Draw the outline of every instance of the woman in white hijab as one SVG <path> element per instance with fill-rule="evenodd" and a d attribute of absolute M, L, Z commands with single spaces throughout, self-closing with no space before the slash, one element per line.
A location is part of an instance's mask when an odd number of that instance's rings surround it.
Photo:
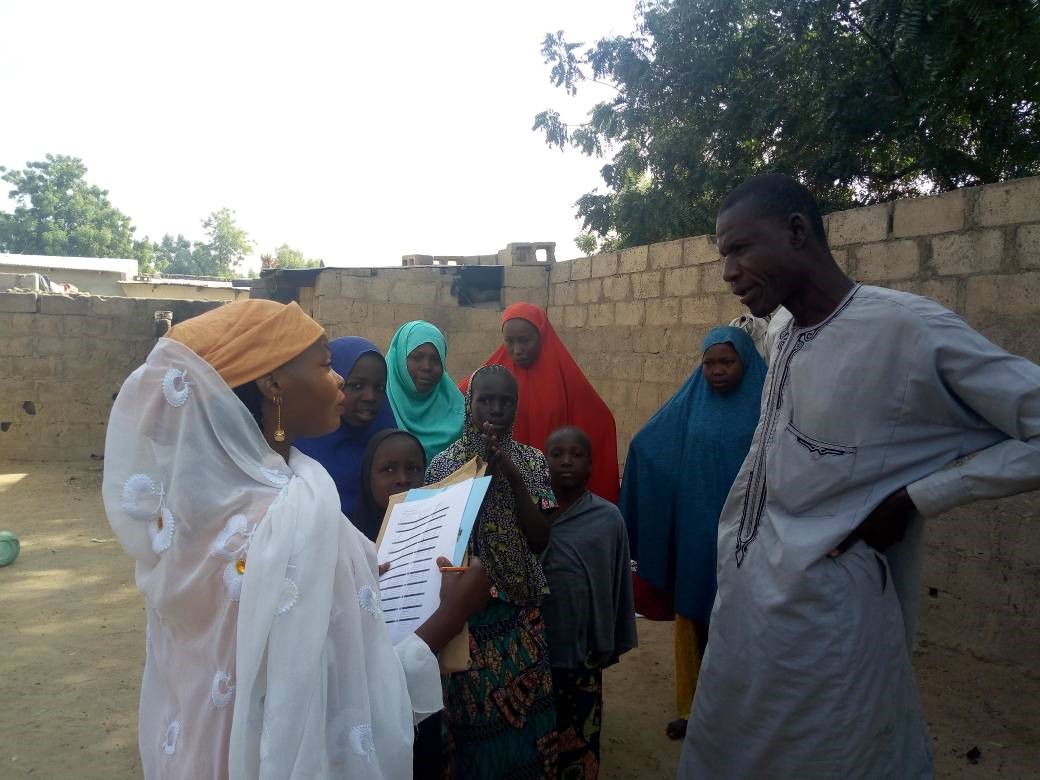
<path fill-rule="evenodd" d="M 229 304 L 173 328 L 124 384 L 114 405 L 107 434 L 103 497 L 110 522 L 126 552 L 136 560 L 136 579 L 147 606 L 147 649 L 140 704 L 139 744 L 145 778 L 409 778 L 414 724 L 442 706 L 436 651 L 486 602 L 490 582 L 479 565 L 444 583 L 441 608 L 412 636 L 392 647 L 381 615 L 374 547 L 342 515 L 334 482 L 320 465 L 290 446 L 295 438 L 323 435 L 340 425 L 343 380 L 331 368 L 324 331 L 295 305 L 253 300 Z"/>

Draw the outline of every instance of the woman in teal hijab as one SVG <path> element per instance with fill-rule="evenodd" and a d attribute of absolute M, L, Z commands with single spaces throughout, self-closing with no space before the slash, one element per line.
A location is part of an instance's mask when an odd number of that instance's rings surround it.
<path fill-rule="evenodd" d="M 426 321 L 411 321 L 401 326 L 394 335 L 386 357 L 388 368 L 387 395 L 399 426 L 417 437 L 424 446 L 427 464 L 461 436 L 464 417 L 464 397 L 444 368 L 447 352 L 446 340 L 438 328 Z"/>

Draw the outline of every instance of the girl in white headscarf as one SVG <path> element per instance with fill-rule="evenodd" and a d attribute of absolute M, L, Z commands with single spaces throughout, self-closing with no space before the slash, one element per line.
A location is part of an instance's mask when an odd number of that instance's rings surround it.
<path fill-rule="evenodd" d="M 381 615 L 374 547 L 342 515 L 334 482 L 320 465 L 290 446 L 295 437 L 325 435 L 340 424 L 343 380 L 331 368 L 323 329 L 296 306 L 251 300 L 227 305 L 173 328 L 125 383 L 114 405 L 108 430 L 103 494 L 109 520 L 125 550 L 136 560 L 136 579 L 147 606 L 147 649 L 140 705 L 139 744 L 145 778 L 408 778 L 415 722 L 442 707 L 437 660 L 433 654 L 486 602 L 489 582 L 480 566 L 445 583 L 441 608 L 412 636 L 392 647 Z"/>

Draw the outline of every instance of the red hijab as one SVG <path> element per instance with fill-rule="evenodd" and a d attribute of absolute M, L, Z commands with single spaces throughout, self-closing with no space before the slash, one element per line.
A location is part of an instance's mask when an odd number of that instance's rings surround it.
<path fill-rule="evenodd" d="M 569 425 L 581 428 L 591 439 L 593 448 L 593 467 L 588 486 L 591 491 L 612 502 L 617 502 L 619 493 L 619 473 L 617 457 L 615 420 L 610 410 L 586 378 L 550 323 L 544 310 L 530 303 L 515 303 L 506 308 L 502 316 L 502 326 L 509 320 L 519 318 L 531 323 L 539 332 L 540 352 L 533 365 L 528 368 L 519 368 L 502 345 L 484 363 L 504 365 L 515 376 L 518 383 L 518 406 L 512 439 L 544 451 L 547 438 L 557 428 Z M 467 392 L 469 379 L 459 385 L 463 393 Z"/>

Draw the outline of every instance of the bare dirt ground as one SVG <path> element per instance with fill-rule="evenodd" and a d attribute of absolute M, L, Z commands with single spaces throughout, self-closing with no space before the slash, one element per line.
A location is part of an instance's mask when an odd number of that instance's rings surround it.
<path fill-rule="evenodd" d="M 99 500 L 100 465 L 0 464 L 0 530 L 14 531 L 22 541 L 22 554 L 14 565 L 0 569 L 0 778 L 94 778 L 114 780 L 140 777 L 136 738 L 137 691 L 144 650 L 143 606 L 133 583 L 132 567 L 108 528 Z M 973 778 L 1028 778 L 1040 776 L 1040 675 L 1017 667 L 991 664 L 927 644 L 916 655 L 915 661 L 940 777 Z M 608 780 L 674 777 L 680 746 L 664 737 L 664 726 L 672 717 L 672 624 L 640 621 L 640 647 L 607 672 L 602 776 Z M 974 764 L 965 756 L 975 747 L 982 754 Z"/>

